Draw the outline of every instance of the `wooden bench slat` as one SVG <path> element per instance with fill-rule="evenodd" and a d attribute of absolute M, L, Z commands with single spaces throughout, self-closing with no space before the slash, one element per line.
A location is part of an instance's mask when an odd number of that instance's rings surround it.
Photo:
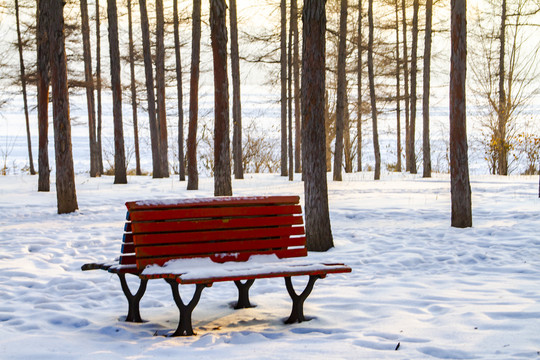
<path fill-rule="evenodd" d="M 119 264 L 124 265 L 129 265 L 136 264 L 136 257 L 135 253 L 131 254 L 126 253 L 119 257 Z"/>
<path fill-rule="evenodd" d="M 151 279 L 164 278 L 176 279 L 179 284 L 207 284 L 217 282 L 257 279 L 293 276 L 318 275 L 324 278 L 327 274 L 336 273 L 342 273 L 351 272 L 351 268 L 343 264 L 328 264 L 328 268 L 323 268 L 316 270 L 304 270 L 300 268 L 295 271 L 287 270 L 289 271 L 282 271 L 262 272 L 255 274 L 236 274 L 228 276 L 204 277 L 191 277 L 187 279 L 184 278 L 180 275 L 168 274 L 140 275 L 141 278 Z"/>
<path fill-rule="evenodd" d="M 209 242 L 205 243 L 176 244 L 157 246 L 140 246 L 136 247 L 136 254 L 138 258 L 151 257 L 161 257 L 166 256 L 173 258 L 182 257 L 186 255 L 200 255 L 226 252 L 245 251 L 261 251 L 273 249 L 285 249 L 291 246 L 304 246 L 305 242 L 305 238 L 282 238 L 266 240 L 260 240 L 248 239 L 240 241 Z"/>
<path fill-rule="evenodd" d="M 132 222 L 143 221 L 157 221 L 188 219 L 226 217 L 238 216 L 236 217 L 249 216 L 278 215 L 301 214 L 302 210 L 300 205 L 289 205 L 265 206 L 239 206 L 231 208 L 222 207 L 183 209 L 153 209 L 138 211 L 130 210 L 129 218 Z"/>
<path fill-rule="evenodd" d="M 215 254 L 209 257 L 216 263 L 222 263 L 230 261 L 247 261 L 252 255 L 275 255 L 281 259 L 301 257 L 307 256 L 307 249 L 305 248 L 295 248 L 283 250 L 279 250 L 255 251 L 237 252 L 229 254 L 225 253 L 219 254 Z M 152 258 L 147 258 L 137 259 L 137 267 L 142 271 L 147 265 L 155 265 L 162 266 L 167 262 L 171 260 L 170 257 L 154 257 Z M 186 256 L 185 258 L 208 257 L 206 256 Z"/>
<path fill-rule="evenodd" d="M 299 235 L 304 235 L 304 226 L 287 227 L 243 229 L 222 230 L 214 231 L 195 231 L 178 233 L 138 234 L 134 234 L 133 236 L 136 247 L 146 245 L 155 245 L 177 243 L 191 243 L 215 241 L 250 239 L 256 239 L 278 237 L 285 237 Z"/>
<path fill-rule="evenodd" d="M 295 204 L 299 203 L 299 196 L 259 196 L 257 197 L 223 197 L 192 199 L 165 200 L 139 201 L 127 202 L 126 205 L 129 211 L 134 211 L 146 209 L 157 209 L 180 208 L 192 208 L 208 206 L 229 206 L 251 204 Z"/>
<path fill-rule="evenodd" d="M 149 222 L 137 222 L 132 224 L 132 233 L 149 233 L 172 232 L 199 230 L 216 230 L 229 229 L 252 228 L 275 226 L 282 226 L 303 225 L 303 218 L 300 216 L 294 216 L 276 216 L 264 217 L 242 218 L 226 218 L 205 220 L 193 221 L 171 221 Z"/>

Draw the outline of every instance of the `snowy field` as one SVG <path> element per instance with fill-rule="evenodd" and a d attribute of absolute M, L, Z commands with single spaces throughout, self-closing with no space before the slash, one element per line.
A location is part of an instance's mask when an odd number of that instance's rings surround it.
<path fill-rule="evenodd" d="M 129 185 L 113 185 L 111 176 L 92 179 L 85 175 L 77 175 L 76 184 L 80 211 L 67 215 L 56 215 L 56 193 L 37 193 L 37 177 L 26 175 L 0 176 L 0 359 L 13 359 L 293 359 L 540 359 L 540 201 L 538 197 L 538 177 L 513 176 L 509 177 L 474 176 L 472 180 L 474 227 L 469 229 L 450 228 L 449 175 L 438 175 L 428 180 L 406 174 L 383 174 L 383 180 L 374 182 L 371 173 L 347 175 L 342 183 L 329 182 L 330 208 L 335 247 L 327 253 L 309 253 L 314 261 L 343 262 L 353 267 L 353 273 L 330 275 L 317 283 L 305 306 L 306 315 L 314 317 L 310 322 L 285 326 L 282 322 L 289 314 L 291 303 L 282 279 L 257 280 L 252 288 L 251 300 L 258 307 L 236 311 L 229 306 L 237 298 L 234 283 L 218 283 L 203 291 L 201 300 L 193 314 L 194 329 L 199 335 L 187 338 L 168 338 L 162 335 L 176 329 L 178 313 L 167 284 L 159 280 L 151 281 L 140 306 L 144 324 L 124 323 L 127 305 L 116 276 L 103 271 L 81 272 L 80 267 L 83 263 L 113 258 L 119 251 L 125 214 L 124 202 L 132 200 L 213 196 L 213 179 L 201 178 L 201 190 L 189 193 L 176 178 L 156 180 L 146 177 L 128 177 Z M 303 183 L 268 175 L 247 175 L 246 180 L 233 182 L 234 195 L 297 194 L 303 198 Z M 183 285 L 184 294 L 193 290 Z"/>

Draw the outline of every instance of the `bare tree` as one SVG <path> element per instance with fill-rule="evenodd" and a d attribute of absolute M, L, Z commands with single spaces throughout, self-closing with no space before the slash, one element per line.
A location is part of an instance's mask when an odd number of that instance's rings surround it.
<path fill-rule="evenodd" d="M 150 35 L 146 0 L 139 0 L 141 23 L 141 27 L 143 46 L 143 50 L 147 96 L 149 123 L 152 153 L 153 173 L 153 178 L 163 178 L 165 174 L 163 173 L 162 158 L 160 142 L 160 133 L 159 126 L 156 114 L 156 110 L 154 86 L 154 80 L 150 44 Z"/>
<path fill-rule="evenodd" d="M 188 182 L 187 187 L 188 190 L 198 190 L 197 148 L 197 131 L 198 109 L 198 97 L 200 58 L 201 19 L 201 0 L 193 0 L 192 27 L 192 50 L 191 67 L 190 90 L 189 126 L 188 132 L 187 147 Z"/>
<path fill-rule="evenodd" d="M 127 184 L 127 179 L 125 154 L 122 115 L 122 92 L 120 74 L 120 56 L 119 51 L 118 28 L 116 0 L 108 0 L 107 12 L 108 14 L 110 59 L 111 82 L 113 101 L 114 135 L 115 160 L 114 162 L 115 184 Z"/>
<path fill-rule="evenodd" d="M 466 73 L 467 67 L 466 63 L 467 51 L 466 33 L 467 29 L 466 22 L 466 0 L 451 0 L 451 61 L 450 84 L 450 160 L 451 182 L 451 226 L 463 228 L 472 226 L 471 190 L 470 186 L 468 160 L 468 151 L 466 125 Z"/>
<path fill-rule="evenodd" d="M 406 137 L 405 141 L 406 147 L 405 151 L 406 165 L 406 171 L 411 171 L 411 158 L 412 158 L 410 154 L 412 150 L 410 146 L 411 143 L 409 139 L 410 133 L 410 102 L 409 79 L 409 61 L 408 56 L 407 33 L 407 29 L 406 0 L 402 0 L 401 4 L 402 9 L 403 47 L 403 64 L 404 80 L 405 120 L 405 131 Z"/>
<path fill-rule="evenodd" d="M 242 152 L 242 122 L 241 107 L 240 84 L 240 66 L 239 59 L 238 36 L 237 11 L 236 4 L 236 0 L 230 0 L 230 10 L 229 8 L 230 18 L 231 46 L 231 64 L 233 93 L 233 107 L 232 111 L 233 117 L 233 158 L 235 179 L 243 179 Z"/>
<path fill-rule="evenodd" d="M 280 4 L 281 16 L 280 48 L 281 54 L 280 58 L 281 70 L 280 74 L 281 86 L 281 97 L 280 101 L 281 105 L 281 176 L 287 176 L 288 172 L 287 163 L 287 45 L 286 47 L 287 41 L 286 22 L 287 18 L 286 11 L 286 0 L 281 0 Z"/>
<path fill-rule="evenodd" d="M 501 13 L 500 41 L 499 64 L 499 92 L 498 115 L 498 128 L 500 145 L 498 147 L 498 171 L 499 175 L 508 175 L 508 149 L 506 133 L 507 129 L 507 113 L 506 102 L 507 100 L 505 88 L 505 56 L 506 34 L 506 20 L 507 4 L 506 0 L 502 0 Z"/>
<path fill-rule="evenodd" d="M 395 0 L 395 19 L 396 41 L 396 122 L 397 120 L 396 129 L 397 136 L 396 139 L 397 144 L 396 153 L 396 171 L 401 173 L 402 167 L 402 162 L 401 157 L 402 153 L 401 130 L 401 65 L 400 52 L 399 23 L 399 5 L 398 0 Z M 404 38 L 404 43 L 406 40 Z"/>
<path fill-rule="evenodd" d="M 83 53 L 85 73 L 85 81 L 89 134 L 90 158 L 90 177 L 97 177 L 100 173 L 97 143 L 96 124 L 95 111 L 94 88 L 92 69 L 92 63 L 90 37 L 90 32 L 88 10 L 87 0 L 80 0 L 82 26 L 83 46 Z"/>
<path fill-rule="evenodd" d="M 430 82 L 431 60 L 432 17 L 432 12 L 433 0 L 426 0 L 426 16 L 425 35 L 424 58 L 423 85 L 423 177 L 427 178 L 431 177 L 431 159 L 430 136 L 430 114 L 429 110 L 430 98 Z"/>
<path fill-rule="evenodd" d="M 161 173 L 163 177 L 169 177 L 168 154 L 168 136 L 166 114 L 166 105 L 165 90 L 166 86 L 165 81 L 165 58 L 164 35 L 164 19 L 163 0 L 156 0 L 156 17 L 157 21 L 156 26 L 156 57 L 155 61 L 156 65 L 156 81 L 157 103 L 157 118 L 159 133 L 159 137 Z"/>
<path fill-rule="evenodd" d="M 368 53 L 368 71 L 371 105 L 373 136 L 373 141 L 375 160 L 375 166 L 374 179 L 379 181 L 380 177 L 381 167 L 380 146 L 379 148 L 378 130 L 377 109 L 376 104 L 375 81 L 374 75 L 373 54 L 374 32 L 373 5 L 373 0 L 369 0 L 368 11 L 369 30 Z"/>
<path fill-rule="evenodd" d="M 288 166 L 289 164 L 288 172 L 289 180 L 292 181 L 294 180 L 294 166 L 293 143 L 293 137 L 292 114 L 293 108 L 292 104 L 293 100 L 292 88 L 293 76 L 292 52 L 293 42 L 293 33 L 292 26 L 290 26 L 289 29 L 288 47 L 287 66 L 288 75 L 287 80 L 287 89 L 288 93 L 287 97 L 288 101 L 287 103 L 288 109 Z M 292 15 L 290 18 L 290 23 L 292 20 Z"/>
<path fill-rule="evenodd" d="M 293 46 L 292 65 L 293 69 L 294 97 L 294 111 L 295 125 L 294 168 L 296 173 L 301 173 L 302 169 L 301 160 L 301 118 L 300 73 L 299 44 L 298 13 L 298 9 L 297 0 L 291 0 L 290 24 L 293 41 Z"/>
<path fill-rule="evenodd" d="M 24 108 L 26 129 L 27 141 L 27 145 L 29 160 L 29 170 L 31 175 L 35 175 L 36 173 L 34 168 L 32 151 L 30 127 L 27 95 L 25 67 L 23 53 L 23 46 L 20 25 L 19 9 L 19 5 L 18 0 L 15 0 L 16 27 L 17 29 L 17 45 L 19 54 L 20 72 L 20 78 L 22 89 Z"/>
<path fill-rule="evenodd" d="M 410 111 L 409 134 L 408 138 L 409 144 L 409 171 L 413 174 L 417 174 L 415 143 L 416 122 L 417 102 L 417 66 L 418 38 L 419 28 L 418 24 L 419 0 L 414 0 L 413 5 L 413 19 L 412 34 L 411 57 L 411 69 L 410 74 L 411 78 L 410 101 Z"/>
<path fill-rule="evenodd" d="M 302 144 L 305 199 L 305 216 L 306 240 L 308 249 L 314 251 L 326 251 L 334 246 L 329 215 L 328 196 L 325 160 L 325 67 L 325 39 L 326 25 L 325 0 L 305 0 L 303 11 L 303 33 L 304 37 L 303 52 L 302 91 L 303 139 Z"/>
<path fill-rule="evenodd" d="M 211 42 L 213 55 L 214 73 L 214 110 L 215 114 L 214 137 L 214 157 L 215 161 L 214 176 L 214 196 L 228 196 L 232 195 L 232 190 L 230 160 L 229 117 L 229 99 L 227 65 L 227 40 L 226 17 L 226 7 L 225 0 L 210 0 L 210 14 Z"/>
<path fill-rule="evenodd" d="M 42 16 L 49 15 L 48 26 L 48 34 L 50 49 L 51 72 L 52 86 L 54 136 L 55 140 L 56 178 L 57 203 L 58 214 L 74 212 L 78 208 L 76 192 L 71 139 L 71 126 L 70 122 L 66 55 L 64 41 L 64 23 L 63 8 L 64 4 L 63 0 L 52 0 L 43 5 L 48 6 L 48 13 L 43 12 Z"/>
<path fill-rule="evenodd" d="M 339 46 L 338 52 L 337 85 L 336 114 L 336 135 L 334 159 L 333 180 L 336 181 L 342 181 L 343 147 L 344 137 L 345 107 L 348 106 L 347 101 L 347 96 L 346 71 L 345 67 L 346 59 L 346 47 L 347 25 L 347 0 L 340 0 L 340 15 Z"/>
<path fill-rule="evenodd" d="M 178 4 L 178 0 L 173 0 L 173 21 L 174 31 L 175 53 L 176 76 L 177 90 L 178 114 L 178 144 L 179 176 L 179 181 L 185 181 L 184 143 L 184 127 L 183 101 L 182 78 L 182 70 L 180 46 L 179 25 Z"/>
<path fill-rule="evenodd" d="M 38 105 L 38 119 L 39 141 L 38 166 L 39 175 L 38 176 L 38 191 L 46 192 L 50 191 L 50 174 L 48 148 L 48 114 L 49 92 L 50 79 L 49 75 L 50 69 L 50 54 L 48 32 L 50 16 L 49 11 L 48 1 L 42 0 L 38 0 L 37 13 L 37 81 Z"/>
<path fill-rule="evenodd" d="M 131 102 L 132 108 L 132 113 L 134 136 L 134 142 L 136 166 L 136 175 L 142 175 L 140 160 L 139 140 L 138 129 L 137 97 L 135 74 L 135 68 L 133 32 L 132 9 L 131 0 L 127 0 L 128 16 L 128 24 L 129 46 L 130 77 Z"/>
<path fill-rule="evenodd" d="M 362 13 L 363 11 L 362 0 L 358 0 L 358 29 L 357 40 L 358 62 L 357 73 L 358 85 L 357 90 L 358 94 L 357 113 L 357 163 L 358 171 L 361 172 L 362 170 L 362 119 L 363 97 L 362 80 L 363 66 L 363 62 L 362 25 Z"/>
<path fill-rule="evenodd" d="M 97 100 L 97 144 L 99 172 L 102 173 L 104 172 L 103 164 L 102 147 L 102 101 L 101 62 L 101 52 L 100 17 L 100 11 L 99 0 L 95 0 L 96 9 L 95 13 L 96 21 L 96 78 Z"/>

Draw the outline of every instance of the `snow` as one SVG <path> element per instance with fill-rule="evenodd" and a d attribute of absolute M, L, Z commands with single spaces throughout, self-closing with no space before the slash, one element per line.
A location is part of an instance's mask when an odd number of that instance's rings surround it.
<path fill-rule="evenodd" d="M 237 277 L 248 277 L 255 276 L 259 274 L 271 274 L 300 272 L 307 273 L 314 271 L 321 271 L 339 270 L 345 267 L 335 264 L 312 263 L 311 259 L 301 258 L 296 258 L 280 259 L 274 254 L 271 255 L 251 255 L 247 261 L 231 261 L 220 264 L 212 261 L 210 258 L 182 259 L 170 260 L 162 266 L 154 265 L 147 266 L 143 271 L 141 275 L 151 276 L 151 275 L 174 274 L 181 275 L 181 279 L 185 281 L 199 279 L 213 279 Z M 229 254 L 220 254 L 222 257 Z M 230 254 L 235 257 L 239 254 Z"/>
<path fill-rule="evenodd" d="M 163 280 L 151 280 L 141 304 L 142 325 L 123 322 L 128 306 L 116 276 L 103 271 L 80 271 L 82 263 L 108 261 L 119 253 L 125 215 L 125 202 L 138 200 L 159 201 L 174 198 L 212 197 L 213 179 L 200 178 L 200 191 L 186 191 L 186 185 L 175 178 L 154 180 L 148 177 L 129 177 L 127 185 L 113 185 L 112 177 L 90 178 L 84 174 L 77 175 L 76 186 L 80 211 L 60 216 L 56 212 L 56 193 L 37 193 L 37 177 L 26 175 L 0 176 L 0 359 L 208 359 L 231 358 L 260 359 L 540 359 L 540 201 L 538 197 L 538 177 L 515 176 L 505 177 L 475 175 L 472 179 L 473 203 L 473 228 L 459 229 L 450 227 L 450 191 L 448 175 L 437 174 L 431 179 L 405 174 L 384 174 L 381 181 L 372 181 L 373 173 L 347 174 L 342 182 L 329 181 L 330 208 L 335 247 L 326 253 L 309 253 L 313 263 L 344 263 L 352 267 L 352 273 L 332 274 L 317 282 L 305 305 L 305 314 L 313 320 L 299 324 L 286 325 L 282 322 L 290 313 L 291 302 L 282 279 L 258 279 L 251 289 L 251 301 L 257 307 L 235 311 L 230 305 L 236 300 L 236 288 L 232 282 L 217 283 L 205 290 L 193 314 L 193 326 L 198 335 L 186 338 L 163 337 L 177 328 L 178 314 L 168 285 Z M 300 195 L 303 203 L 303 186 L 299 178 L 292 182 L 276 175 L 248 175 L 245 180 L 233 180 L 234 195 Z M 193 291 L 193 285 L 181 285 L 181 293 L 188 299 Z M 294 284 L 300 286 L 307 280 L 303 277 Z"/>

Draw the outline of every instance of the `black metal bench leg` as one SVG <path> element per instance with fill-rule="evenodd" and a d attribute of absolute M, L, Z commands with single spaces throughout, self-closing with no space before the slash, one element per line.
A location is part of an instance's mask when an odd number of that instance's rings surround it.
<path fill-rule="evenodd" d="M 120 279 L 122 289 L 127 299 L 128 303 L 128 313 L 125 321 L 130 322 L 143 322 L 140 313 L 139 307 L 140 301 L 144 294 L 146 290 L 148 279 L 141 279 L 138 291 L 134 295 L 130 290 L 125 277 L 125 274 L 121 273 L 117 274 Z"/>
<path fill-rule="evenodd" d="M 297 295 L 293 287 L 291 277 L 285 277 L 285 281 L 287 290 L 293 302 L 292 311 L 290 317 L 284 323 L 288 324 L 310 320 L 305 318 L 303 310 L 303 306 L 304 302 L 311 292 L 313 288 L 315 281 L 321 277 L 317 275 L 311 275 L 305 289 L 300 295 Z"/>
<path fill-rule="evenodd" d="M 234 309 L 238 309 L 249 308 L 254 307 L 250 304 L 249 295 L 249 291 L 250 287 L 254 284 L 255 279 L 251 279 L 249 280 L 248 280 L 244 283 L 238 280 L 234 282 L 238 289 L 238 301 L 234 308 Z"/>
<path fill-rule="evenodd" d="M 196 284 L 196 289 L 192 299 L 189 304 L 185 305 L 182 300 L 179 291 L 179 286 L 178 282 L 174 279 L 165 279 L 172 289 L 173 297 L 178 308 L 180 313 L 179 322 L 178 326 L 176 330 L 171 336 L 190 336 L 195 335 L 192 326 L 192 313 L 194 309 L 199 302 L 202 291 L 208 284 Z"/>

